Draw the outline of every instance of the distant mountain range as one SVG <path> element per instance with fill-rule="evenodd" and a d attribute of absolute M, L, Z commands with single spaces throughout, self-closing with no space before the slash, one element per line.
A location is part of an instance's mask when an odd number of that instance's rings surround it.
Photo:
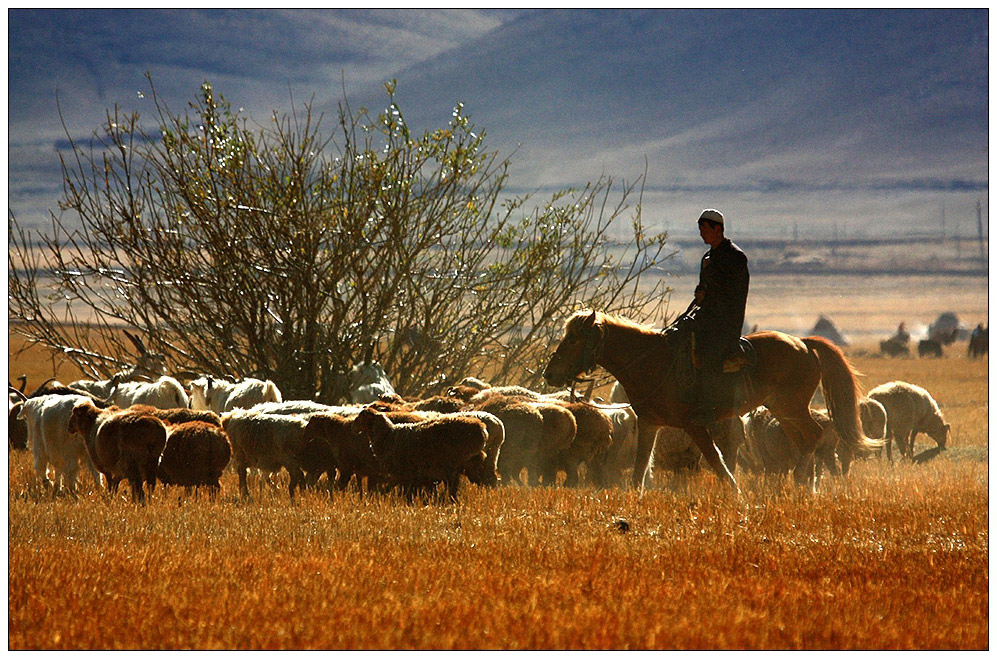
<path fill-rule="evenodd" d="M 731 231 L 775 236 L 800 228 L 815 235 L 932 233 L 946 216 L 949 231 L 974 232 L 976 199 L 986 202 L 988 187 L 989 13 L 985 10 L 764 10 L 541 10 L 521 12 L 295 11 L 39 12 L 9 12 L 9 204 L 31 214 L 59 182 L 51 182 L 53 144 L 60 136 L 52 92 L 56 84 L 71 133 L 91 129 L 101 117 L 95 111 L 117 102 L 137 104 L 145 70 L 152 70 L 159 92 L 176 108 L 195 95 L 203 78 L 255 117 L 313 95 L 318 107 L 335 108 L 344 84 L 352 102 L 377 107 L 384 79 L 398 79 L 397 99 L 410 125 L 418 129 L 441 126 L 456 103 L 462 101 L 475 124 L 486 132 L 489 146 L 512 156 L 514 192 L 541 192 L 581 184 L 605 174 L 633 180 L 647 169 L 644 219 L 681 235 L 691 234 L 699 208 L 716 205 L 731 217 Z"/>

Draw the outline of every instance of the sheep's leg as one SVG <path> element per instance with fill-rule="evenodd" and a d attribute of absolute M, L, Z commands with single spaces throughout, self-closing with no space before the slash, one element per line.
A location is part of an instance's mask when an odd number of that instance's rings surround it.
<path fill-rule="evenodd" d="M 457 495 L 460 483 L 460 474 L 458 471 L 456 474 L 452 474 L 447 477 L 445 481 L 447 489 L 448 497 L 449 501 L 453 503 L 457 503 Z"/>
<path fill-rule="evenodd" d="M 143 480 L 139 466 L 134 463 L 130 463 L 126 466 L 125 473 L 125 477 L 129 484 L 131 489 L 132 501 L 136 501 L 144 506 L 145 502 L 145 493 L 143 485 Z"/>
<path fill-rule="evenodd" d="M 46 487 L 50 485 L 47 474 L 47 457 L 40 448 L 39 444 L 36 440 L 34 443 L 34 470 L 39 481 Z"/>
<path fill-rule="evenodd" d="M 299 489 L 299 492 L 303 490 L 305 483 L 305 477 L 301 469 L 293 466 L 288 468 L 289 478 L 289 490 L 290 498 L 293 502 L 295 489 Z"/>
<path fill-rule="evenodd" d="M 564 486 L 574 488 L 578 487 L 580 480 L 579 471 L 581 464 L 579 460 L 572 458 L 566 461 L 565 469 L 566 475 Z"/>
<path fill-rule="evenodd" d="M 351 479 L 354 473 L 352 469 L 340 468 L 335 483 L 336 488 L 341 491 L 345 490 L 348 486 Z M 332 479 L 330 473 L 330 493 L 332 488 Z M 360 485 L 359 481 L 362 479 L 358 475 L 358 486 Z M 368 485 L 368 490 L 370 489 L 370 485 Z"/>
<path fill-rule="evenodd" d="M 235 467 L 238 478 L 240 495 L 243 499 L 248 498 L 249 494 L 248 489 L 248 467 L 242 464 L 237 464 Z"/>

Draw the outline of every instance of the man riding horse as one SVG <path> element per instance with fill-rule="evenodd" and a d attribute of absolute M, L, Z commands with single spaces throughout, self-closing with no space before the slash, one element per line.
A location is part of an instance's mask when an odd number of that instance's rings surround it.
<path fill-rule="evenodd" d="M 747 259 L 743 251 L 724 235 L 724 217 L 720 211 L 706 208 L 698 219 L 699 234 L 710 249 L 702 258 L 699 282 L 695 290 L 694 300 L 675 324 L 691 330 L 693 363 L 695 368 L 695 381 L 690 391 L 690 402 L 694 409 L 691 420 L 698 425 L 706 426 L 718 419 L 720 408 L 732 404 L 730 386 L 724 383 L 721 377 L 725 355 L 736 347 L 743 327 L 749 282 Z"/>

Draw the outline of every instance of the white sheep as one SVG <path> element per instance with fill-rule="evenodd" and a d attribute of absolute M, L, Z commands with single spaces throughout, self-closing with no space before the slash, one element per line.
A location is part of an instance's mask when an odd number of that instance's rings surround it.
<path fill-rule="evenodd" d="M 75 405 L 91 401 L 88 397 L 80 395 L 62 395 L 54 394 L 31 398 L 25 401 L 18 416 L 26 422 L 29 442 L 32 446 L 35 472 L 44 485 L 54 485 L 54 493 L 58 493 L 62 487 L 75 493 L 77 477 L 81 463 L 89 470 L 98 488 L 100 487 L 100 476 L 91 460 L 84 443 L 81 439 L 70 435 L 68 431 L 69 421 Z M 50 466 L 52 471 L 51 479 L 46 475 Z"/>
<path fill-rule="evenodd" d="M 261 403 L 248 409 L 253 412 L 268 414 L 296 415 L 325 414 L 336 414 L 354 416 L 360 412 L 363 407 L 356 405 L 340 406 L 328 405 L 306 400 L 294 400 L 288 401 Z"/>
<path fill-rule="evenodd" d="M 891 440 L 897 443 L 903 456 L 912 458 L 914 441 L 917 434 L 923 432 L 933 439 L 941 450 L 946 447 L 950 425 L 946 423 L 936 402 L 926 390 L 916 385 L 900 381 L 893 381 L 876 387 L 868 393 L 868 398 L 879 402 L 886 411 L 887 457 L 892 460 Z"/>
<path fill-rule="evenodd" d="M 350 387 L 350 401 L 356 404 L 362 404 L 374 402 L 383 395 L 395 394 L 396 392 L 381 364 L 375 361 L 365 361 L 357 364 L 352 368 L 349 375 Z"/>
<path fill-rule="evenodd" d="M 240 491 L 243 497 L 248 496 L 247 476 L 249 469 L 254 468 L 268 474 L 279 472 L 282 468 L 287 470 L 290 476 L 289 493 L 293 501 L 295 488 L 304 487 L 305 481 L 300 455 L 306 444 L 305 429 L 309 420 L 301 416 L 270 414 L 244 410 L 237 410 L 222 414 L 222 425 L 229 438 L 232 449 L 231 462 L 238 474 Z"/>
<path fill-rule="evenodd" d="M 630 406 L 620 408 L 600 409 L 612 421 L 612 443 L 608 450 L 596 457 L 593 463 L 593 478 L 597 486 L 604 487 L 616 486 L 625 487 L 627 482 L 626 477 L 627 470 L 633 467 L 636 457 L 638 429 L 636 414 Z"/>
<path fill-rule="evenodd" d="M 118 383 L 108 398 L 109 402 L 122 408 L 140 404 L 165 409 L 185 408 L 189 406 L 189 398 L 180 382 L 169 376 L 162 376 L 155 382 L 142 382 L 138 381 Z"/>
<path fill-rule="evenodd" d="M 190 396 L 191 408 L 199 410 L 210 410 L 220 414 L 238 409 L 249 409 L 261 403 L 275 402 L 279 403 L 283 401 L 282 395 L 279 389 L 272 381 L 249 378 L 234 383 L 206 376 L 190 381 Z"/>

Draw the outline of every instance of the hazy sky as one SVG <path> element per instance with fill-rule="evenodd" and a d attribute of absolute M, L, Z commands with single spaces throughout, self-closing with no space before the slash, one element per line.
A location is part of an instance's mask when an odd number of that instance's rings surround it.
<path fill-rule="evenodd" d="M 237 107 L 262 122 L 272 111 L 311 98 L 331 110 L 345 92 L 358 103 L 378 103 L 382 81 L 397 77 L 401 104 L 412 124 L 427 128 L 442 125 L 454 103 L 463 101 L 476 124 L 487 132 L 489 145 L 512 157 L 515 191 L 547 190 L 581 184 L 605 174 L 630 180 L 647 172 L 644 217 L 658 225 L 690 233 L 688 218 L 704 206 L 725 207 L 743 231 L 758 235 L 783 234 L 800 223 L 816 235 L 932 231 L 944 211 L 951 226 L 975 224 L 975 200 L 986 202 L 988 183 L 988 36 L 986 11 L 872 12 L 818 11 L 724 11 L 302 10 L 8 10 L 8 201 L 20 221 L 39 222 L 61 189 L 56 151 L 65 145 L 65 128 L 77 139 L 96 129 L 112 105 L 149 112 L 147 71 L 171 109 L 182 109 L 206 78 Z"/>

